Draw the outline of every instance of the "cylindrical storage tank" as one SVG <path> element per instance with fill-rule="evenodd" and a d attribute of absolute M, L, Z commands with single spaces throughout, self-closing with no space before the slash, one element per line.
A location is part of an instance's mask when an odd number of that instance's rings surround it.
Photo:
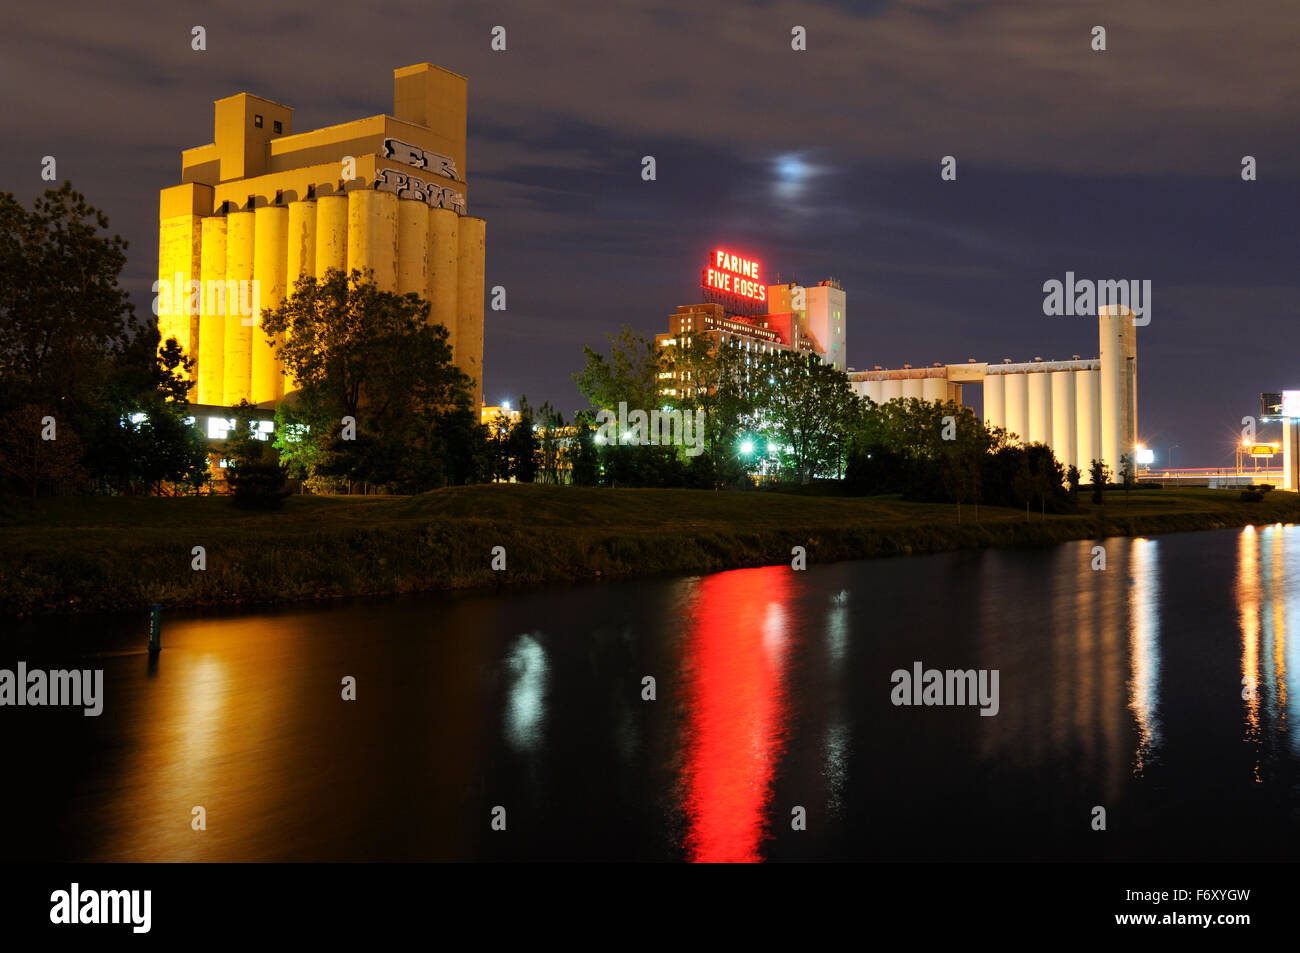
<path fill-rule="evenodd" d="M 878 380 L 870 380 L 865 382 L 865 395 L 872 401 L 877 404 L 883 403 L 882 388 L 882 382 Z"/>
<path fill-rule="evenodd" d="M 254 273 L 255 211 L 235 211 L 227 215 L 226 268 L 227 294 L 224 342 L 223 405 L 232 406 L 251 397 L 251 371 L 253 332 L 253 316 L 243 312 L 251 309 L 251 292 Z"/>
<path fill-rule="evenodd" d="M 288 209 L 284 206 L 269 205 L 255 209 L 255 263 L 254 276 L 258 288 L 259 312 L 253 334 L 251 380 L 252 402 L 259 404 L 278 401 L 282 397 L 283 371 L 275 351 L 279 339 L 270 337 L 262 326 L 262 317 L 274 312 L 284 300 L 287 268 L 287 247 Z"/>
<path fill-rule="evenodd" d="M 919 400 L 923 398 L 923 380 L 915 378 L 907 378 L 902 381 L 902 396 L 907 399 L 915 399 Z"/>
<path fill-rule="evenodd" d="M 224 398 L 224 339 L 226 328 L 225 286 L 226 248 L 226 232 L 227 222 L 224 216 L 215 215 L 203 219 L 201 229 L 201 278 L 203 290 L 200 313 L 198 379 L 194 400 L 201 404 L 222 405 Z"/>
<path fill-rule="evenodd" d="M 1006 414 L 1005 407 L 1005 376 L 1000 374 L 988 374 L 984 377 L 983 385 L 984 419 L 988 427 L 1005 427 Z"/>
<path fill-rule="evenodd" d="M 1028 405 L 1029 400 L 1028 385 L 1028 375 L 1024 373 L 1005 374 L 1005 397 L 1006 427 L 1010 435 L 1014 435 L 1022 444 L 1030 443 L 1029 432 Z"/>
<path fill-rule="evenodd" d="M 903 381 L 896 379 L 888 379 L 881 382 L 882 388 L 882 403 L 886 403 L 903 397 Z"/>
<path fill-rule="evenodd" d="M 1099 372 L 1095 370 L 1081 370 L 1075 373 L 1076 453 L 1084 482 L 1092 482 L 1089 474 L 1092 459 L 1099 459 L 1100 447 L 1099 418 Z"/>
<path fill-rule="evenodd" d="M 1028 425 L 1030 442 L 1050 443 L 1052 434 L 1051 401 L 1050 377 L 1047 372 L 1028 373 Z"/>
<path fill-rule="evenodd" d="M 315 277 L 317 204 L 312 200 L 290 202 L 289 207 L 285 285 L 285 296 L 293 296 L 298 279 L 305 276 Z M 282 394 L 288 394 L 296 388 L 296 382 L 291 372 L 282 364 Z"/>
<path fill-rule="evenodd" d="M 158 325 L 160 333 L 160 346 L 172 337 L 176 338 L 179 346 L 187 356 L 194 356 L 199 346 L 197 337 L 200 311 L 191 297 L 192 283 L 201 280 L 201 216 L 192 213 L 169 217 L 160 222 L 159 251 Z M 168 288 L 172 291 L 169 296 L 163 293 Z"/>
<path fill-rule="evenodd" d="M 430 323 L 441 324 L 448 329 L 448 342 L 455 355 L 457 322 L 457 265 L 459 253 L 458 241 L 460 216 L 454 210 L 431 208 L 429 220 L 429 252 L 428 279 L 426 297 L 431 302 Z"/>
<path fill-rule="evenodd" d="M 288 209 L 288 228 L 286 254 L 285 295 L 292 295 L 297 281 L 302 276 L 315 276 L 317 203 L 312 200 L 290 202 Z"/>
<path fill-rule="evenodd" d="M 1072 466 L 1077 466 L 1075 431 L 1076 427 L 1075 394 L 1073 372 L 1066 370 L 1051 372 L 1052 439 L 1051 444 L 1055 456 L 1065 470 Z"/>
<path fill-rule="evenodd" d="M 1100 343 L 1099 419 L 1101 439 L 1100 456 L 1116 479 L 1120 472 L 1120 456 L 1125 452 L 1123 446 L 1123 412 L 1124 398 L 1123 373 L 1125 356 L 1123 344 L 1125 318 L 1119 306 L 1109 305 L 1100 309 L 1099 320 Z"/>
<path fill-rule="evenodd" d="M 453 354 L 456 365 L 474 381 L 474 408 L 482 404 L 482 361 L 484 326 L 485 242 L 485 220 L 462 215 L 458 231 L 457 308 L 456 348 L 459 357 Z"/>
<path fill-rule="evenodd" d="M 922 383 L 922 398 L 927 401 L 943 402 L 947 400 L 948 396 L 947 380 L 943 378 L 925 378 Z"/>
<path fill-rule="evenodd" d="M 372 280 L 381 291 L 396 291 L 398 254 L 397 240 L 399 199 L 395 193 L 371 189 L 358 189 L 348 193 L 347 271 L 369 269 L 373 274 Z"/>
<path fill-rule="evenodd" d="M 398 262 L 397 291 L 402 294 L 413 293 L 425 297 L 428 279 L 429 226 L 430 207 L 426 202 L 414 199 L 398 200 Z"/>
<path fill-rule="evenodd" d="M 315 260 L 314 265 L 314 274 L 317 279 L 323 278 L 327 269 L 347 270 L 348 198 L 346 194 L 319 196 L 317 200 Z"/>

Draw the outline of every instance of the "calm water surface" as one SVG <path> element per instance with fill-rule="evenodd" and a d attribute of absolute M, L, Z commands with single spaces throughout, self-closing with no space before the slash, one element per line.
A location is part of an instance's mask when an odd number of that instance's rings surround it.
<path fill-rule="evenodd" d="M 1294 859 L 1300 839 L 1300 526 L 1106 540 L 1107 570 L 1093 571 L 1092 543 L 835 564 L 798 573 L 780 567 L 503 595 L 425 597 L 247 614 L 164 614 L 164 652 L 150 664 L 145 617 L 27 621 L 7 626 L 0 666 L 103 668 L 105 712 L 88 719 L 77 709 L 0 708 L 5 748 L 3 858 L 118 860 L 625 859 L 671 860 Z M 919 662 L 934 668 L 999 670 L 1000 713 L 982 718 L 976 707 L 894 707 L 890 674 Z M 193 806 L 206 808 L 207 831 L 190 830 Z M 357 701 L 341 700 L 343 677 L 357 679 Z M 1107 831 L 1091 830 L 1093 807 L 1106 808 Z M 506 831 L 490 829 L 494 807 L 505 807 Z M 792 830 L 792 811 L 804 808 L 808 829 Z M 657 699 L 642 700 L 644 677 L 654 677 Z"/>

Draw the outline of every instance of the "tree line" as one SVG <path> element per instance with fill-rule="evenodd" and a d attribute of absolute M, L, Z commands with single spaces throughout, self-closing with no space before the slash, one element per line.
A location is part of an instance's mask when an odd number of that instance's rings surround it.
<path fill-rule="evenodd" d="M 232 409 L 237 425 L 217 453 L 188 414 L 194 362 L 173 338 L 162 342 L 153 316 L 138 318 L 120 282 L 128 243 L 108 230 L 107 217 L 67 183 L 24 208 L 11 194 L 0 193 L 0 488 L 7 498 L 54 494 L 189 494 L 215 491 L 211 462 L 218 457 L 238 503 L 274 507 L 284 499 L 289 479 L 307 491 L 416 493 L 449 485 L 506 480 L 584 485 L 736 488 L 764 482 L 832 481 L 846 493 L 900 493 L 909 499 L 1037 508 L 1044 514 L 1069 508 L 1077 497 L 1080 473 L 1064 470 L 1045 444 L 1022 446 L 957 403 L 898 400 L 880 406 L 853 394 L 847 375 L 808 352 L 763 351 L 736 336 L 717 344 L 701 333 L 679 335 L 664 346 L 628 328 L 611 337 L 608 354 L 584 347 L 584 366 L 572 378 L 591 405 L 570 420 L 547 402 L 535 408 L 521 396 L 516 417 L 481 421 L 469 380 L 454 364 L 446 327 L 428 322 L 430 304 L 417 295 L 381 291 L 366 271 L 302 277 L 279 308 L 262 316 L 262 329 L 298 386 L 275 410 L 275 440 L 258 440 L 250 428 L 258 409 L 245 404 Z M 701 413 L 702 427 L 694 445 L 653 443 L 639 434 L 602 439 L 601 413 L 621 407 L 668 415 Z M 1094 499 L 1111 475 L 1093 461 Z M 1132 483 L 1132 465 L 1124 461 L 1124 483 Z"/>

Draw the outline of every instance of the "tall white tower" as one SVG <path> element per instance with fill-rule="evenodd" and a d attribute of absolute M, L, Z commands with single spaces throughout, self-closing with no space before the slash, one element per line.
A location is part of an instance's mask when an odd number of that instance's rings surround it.
<path fill-rule="evenodd" d="M 1136 375 L 1136 330 L 1133 312 L 1125 306 L 1112 304 L 1099 309 L 1100 355 L 1100 459 L 1110 467 L 1113 480 L 1121 474 L 1120 456 L 1133 454 L 1137 438 Z"/>

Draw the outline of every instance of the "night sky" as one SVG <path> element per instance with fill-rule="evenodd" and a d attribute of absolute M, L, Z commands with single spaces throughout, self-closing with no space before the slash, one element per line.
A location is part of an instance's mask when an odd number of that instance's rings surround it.
<path fill-rule="evenodd" d="M 212 141 L 212 100 L 245 90 L 295 107 L 295 132 L 392 111 L 392 69 L 427 60 L 469 77 L 469 213 L 487 218 L 487 286 L 506 286 L 509 310 L 486 313 L 485 399 L 549 399 L 567 413 L 584 404 L 570 377 L 582 364 L 581 349 L 627 323 L 648 335 L 664 331 L 674 307 L 700 301 L 699 274 L 710 248 L 721 245 L 758 257 L 770 281 L 839 278 L 847 292 L 849 366 L 1096 357 L 1096 318 L 1043 316 L 1043 283 L 1051 278 L 1148 279 L 1153 283 L 1151 323 L 1138 331 L 1140 432 L 1163 466 L 1173 444 L 1177 466 L 1229 463 L 1243 414 L 1258 414 L 1260 392 L 1300 387 L 1296 256 L 1300 186 L 1300 9 L 1293 0 L 1126 2 L 1082 0 L 718 4 L 584 0 L 579 2 L 332 4 L 225 3 L 7 5 L 0 48 L 3 113 L 0 186 L 27 204 L 44 188 L 39 165 L 46 154 L 132 244 L 124 283 L 145 314 L 156 274 L 158 189 L 179 183 L 181 150 Z M 939 180 L 942 156 L 957 157 L 957 182 Z M 1241 181 L 1242 156 L 1257 157 L 1259 181 Z M 790 50 L 792 26 L 807 27 L 807 53 Z M 207 52 L 190 50 L 192 26 L 207 28 Z M 1090 50 L 1092 26 L 1107 28 L 1107 52 Z M 492 26 L 506 27 L 508 51 L 490 50 Z M 658 181 L 641 180 L 643 155 L 656 157 Z"/>

